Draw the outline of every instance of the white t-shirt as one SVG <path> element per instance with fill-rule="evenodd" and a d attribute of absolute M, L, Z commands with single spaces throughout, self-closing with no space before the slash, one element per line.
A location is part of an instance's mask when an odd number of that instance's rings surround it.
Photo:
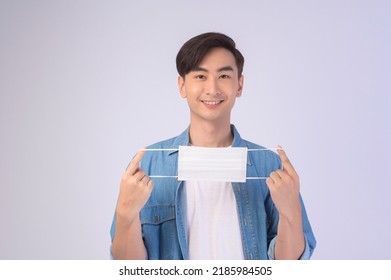
<path fill-rule="evenodd" d="M 221 260 L 228 259 L 235 260 L 244 258 L 237 208 L 236 202 L 231 183 L 224 182 L 185 181 L 187 204 L 187 215 L 188 249 L 190 259 L 202 259 L 200 260 L 215 259 Z"/>

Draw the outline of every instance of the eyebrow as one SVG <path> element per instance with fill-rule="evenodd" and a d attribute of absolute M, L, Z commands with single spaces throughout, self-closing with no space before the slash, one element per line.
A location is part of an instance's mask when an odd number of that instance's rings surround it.
<path fill-rule="evenodd" d="M 233 68 L 230 66 L 225 66 L 220 68 L 216 71 L 218 72 L 231 71 L 233 71 Z M 191 71 L 195 72 L 195 71 L 210 72 L 207 69 L 200 67 L 196 67 Z"/>

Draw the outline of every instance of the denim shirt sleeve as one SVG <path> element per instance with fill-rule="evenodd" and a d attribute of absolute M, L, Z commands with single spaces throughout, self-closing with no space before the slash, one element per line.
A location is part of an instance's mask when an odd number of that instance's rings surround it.
<path fill-rule="evenodd" d="M 271 241 L 269 245 L 268 252 L 268 258 L 271 260 L 275 260 L 275 244 L 277 236 L 271 240 Z M 305 239 L 305 248 L 299 260 L 309 260 L 311 256 L 311 252 L 306 236 Z"/>

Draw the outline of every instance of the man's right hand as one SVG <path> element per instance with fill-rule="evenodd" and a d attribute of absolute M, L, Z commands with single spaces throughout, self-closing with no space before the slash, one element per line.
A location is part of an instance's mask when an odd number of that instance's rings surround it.
<path fill-rule="evenodd" d="M 116 212 L 117 219 L 125 220 L 130 223 L 138 216 L 140 211 L 145 204 L 149 198 L 153 188 L 154 183 L 150 179 L 143 170 L 139 169 L 139 165 L 141 160 L 144 155 L 144 151 L 140 150 L 135 156 L 130 163 L 121 180 L 120 189 Z"/>

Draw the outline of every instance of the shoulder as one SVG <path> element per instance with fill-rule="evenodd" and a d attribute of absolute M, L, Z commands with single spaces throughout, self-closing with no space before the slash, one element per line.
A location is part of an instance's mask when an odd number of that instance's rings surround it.
<path fill-rule="evenodd" d="M 147 150 L 141 162 L 141 167 L 150 170 L 152 173 L 152 169 L 159 169 L 154 171 L 160 173 L 163 171 L 163 167 L 166 168 L 172 168 L 175 166 L 177 155 L 178 146 L 183 144 L 184 140 L 183 139 L 185 134 L 183 133 L 177 136 L 157 142 L 146 147 Z M 148 149 L 153 149 L 152 151 L 148 151 Z"/>
<path fill-rule="evenodd" d="M 188 145 L 189 139 L 188 133 L 188 129 L 187 129 L 177 136 L 161 141 L 160 141 L 148 146 L 147 148 L 154 149 L 168 149 L 172 148 L 173 149 L 177 149 L 179 145 Z"/>
<path fill-rule="evenodd" d="M 146 147 L 148 149 L 164 149 L 171 148 L 173 145 L 178 136 L 174 137 L 164 140 L 154 143 Z"/>
<path fill-rule="evenodd" d="M 257 144 L 253 142 L 249 141 L 245 139 L 242 139 L 242 141 L 246 144 L 247 148 L 252 149 L 267 149 L 264 146 Z"/>
<path fill-rule="evenodd" d="M 160 160 L 162 161 L 166 160 L 171 157 L 167 157 L 167 156 L 172 154 L 172 152 L 175 152 L 175 148 L 173 146 L 175 141 L 177 137 L 173 137 L 173 138 L 168 139 L 157 142 L 146 147 L 146 152 L 142 160 L 142 163 L 146 163 L 148 162 Z M 174 149 L 171 152 L 170 149 Z"/>
<path fill-rule="evenodd" d="M 242 140 L 248 149 L 249 156 L 253 161 L 256 164 L 264 163 L 273 169 L 280 168 L 281 164 L 281 160 L 279 156 L 274 149 L 263 146 L 247 140 L 243 139 Z"/>
<path fill-rule="evenodd" d="M 265 165 L 272 169 L 275 168 L 279 168 L 281 164 L 280 158 L 277 153 L 273 151 L 273 150 L 245 139 L 241 137 L 238 131 L 234 125 L 231 126 L 234 135 L 234 139 L 233 146 L 236 147 L 247 147 L 248 151 L 248 160 L 250 160 L 250 164 L 254 163 L 257 164 Z"/>

